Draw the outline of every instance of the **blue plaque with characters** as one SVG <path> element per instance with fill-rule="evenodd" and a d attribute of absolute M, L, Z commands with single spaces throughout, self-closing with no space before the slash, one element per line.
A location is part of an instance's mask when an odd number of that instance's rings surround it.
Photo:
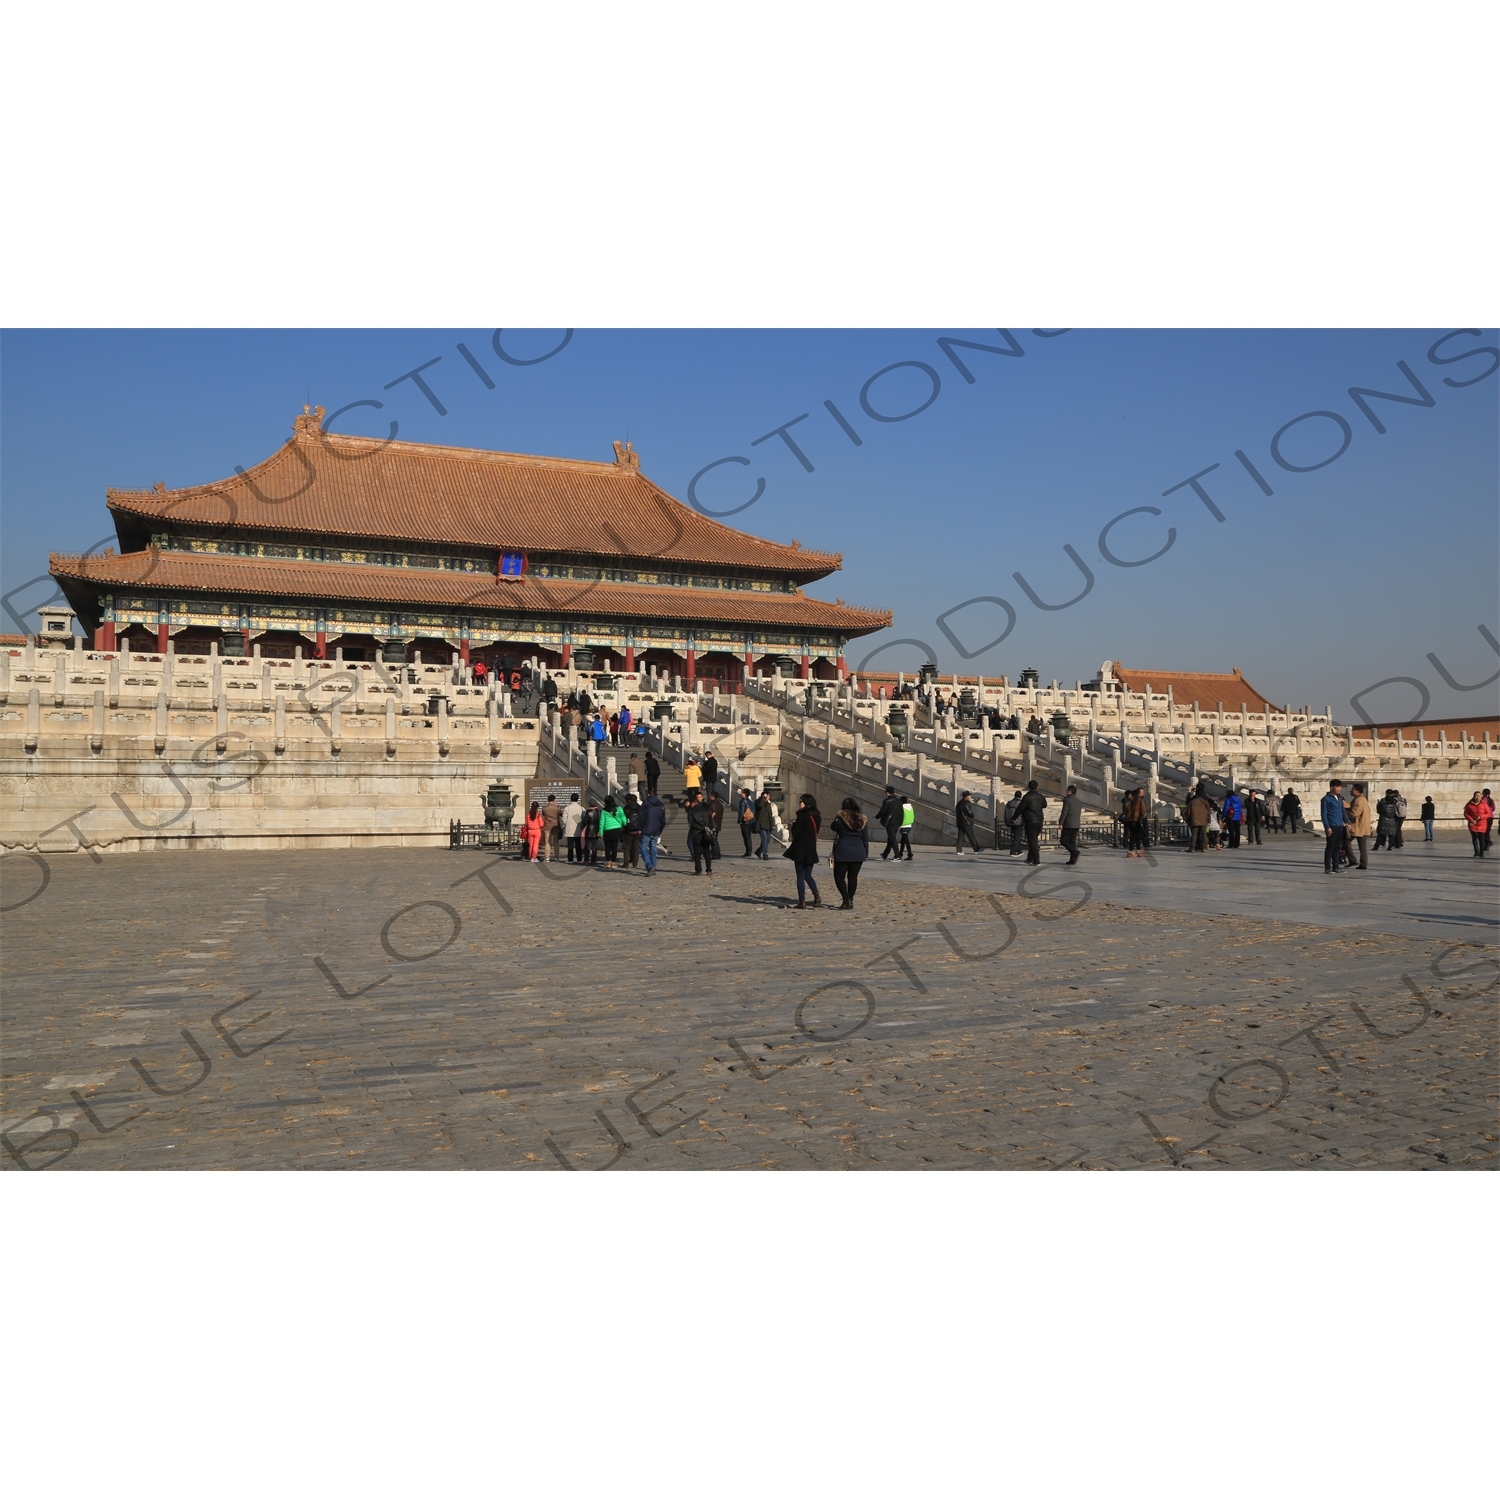
<path fill-rule="evenodd" d="M 524 575 L 526 558 L 525 553 L 520 551 L 507 551 L 500 555 L 499 576 L 503 578 L 512 578 L 519 579 Z"/>

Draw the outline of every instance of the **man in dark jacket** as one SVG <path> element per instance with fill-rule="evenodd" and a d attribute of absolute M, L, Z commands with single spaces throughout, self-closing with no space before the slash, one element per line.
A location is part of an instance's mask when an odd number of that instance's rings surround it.
<path fill-rule="evenodd" d="M 1251 790 L 1247 795 L 1244 807 L 1244 828 L 1247 844 L 1261 844 L 1260 831 L 1264 817 L 1265 805 L 1261 800 L 1258 792 Z"/>
<path fill-rule="evenodd" d="M 1294 791 L 1289 789 L 1281 798 L 1280 809 L 1283 822 L 1283 830 L 1294 834 L 1298 832 L 1298 825 L 1301 814 L 1301 806 L 1300 799 Z"/>
<path fill-rule="evenodd" d="M 723 859 L 719 841 L 725 810 L 725 806 L 717 791 L 717 782 L 710 785 L 707 799 L 712 831 L 713 857 Z"/>
<path fill-rule="evenodd" d="M 542 690 L 543 698 L 549 705 L 555 703 L 558 696 L 558 688 L 555 679 L 549 674 L 544 681 Z"/>
<path fill-rule="evenodd" d="M 702 874 L 705 861 L 707 865 L 707 872 L 711 877 L 714 846 L 714 833 L 711 814 L 707 801 L 699 790 L 688 793 L 684 804 L 687 822 L 689 847 L 694 863 L 694 876 Z"/>
<path fill-rule="evenodd" d="M 886 847 L 881 856 L 882 860 L 892 857 L 899 857 L 899 843 L 902 803 L 893 786 L 886 786 L 885 797 L 877 813 L 877 821 L 884 827 L 886 834 Z"/>
<path fill-rule="evenodd" d="M 646 795 L 641 807 L 641 858 L 648 876 L 655 873 L 659 849 L 659 839 L 666 826 L 666 809 L 661 799 L 652 791 Z"/>
<path fill-rule="evenodd" d="M 704 759 L 701 766 L 705 792 L 712 799 L 719 775 L 719 765 L 711 750 Z"/>
<path fill-rule="evenodd" d="M 1069 785 L 1061 804 L 1059 823 L 1060 827 L 1059 842 L 1069 853 L 1068 865 L 1076 864 L 1079 857 L 1079 840 L 1082 806 L 1077 794 L 1077 785 Z"/>
<path fill-rule="evenodd" d="M 976 854 L 981 852 L 975 833 L 975 810 L 970 791 L 964 790 L 954 810 L 956 829 L 956 853 L 961 856 L 965 853 L 963 845 L 966 838 Z"/>
<path fill-rule="evenodd" d="M 1032 780 L 1027 783 L 1027 792 L 1021 799 L 1018 811 L 1027 844 L 1026 864 L 1040 865 L 1040 836 L 1048 801 L 1039 791 L 1037 782 Z"/>
<path fill-rule="evenodd" d="M 652 796 L 656 795 L 661 770 L 660 765 L 652 752 L 648 749 L 645 756 L 645 769 L 648 794 Z"/>
<path fill-rule="evenodd" d="M 1020 812 L 1020 808 L 1023 797 L 1023 792 L 1019 788 L 1014 791 L 1011 801 L 1006 804 L 1002 811 L 1003 824 L 1009 830 L 1010 854 L 1014 856 L 1021 854 L 1024 832 Z"/>

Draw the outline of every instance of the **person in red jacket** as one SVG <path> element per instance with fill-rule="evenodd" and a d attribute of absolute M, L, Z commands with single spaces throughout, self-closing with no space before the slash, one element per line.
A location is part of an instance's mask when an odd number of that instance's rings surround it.
<path fill-rule="evenodd" d="M 1490 808 L 1482 793 L 1476 792 L 1463 809 L 1466 824 L 1470 833 L 1475 857 L 1484 857 L 1490 820 Z"/>

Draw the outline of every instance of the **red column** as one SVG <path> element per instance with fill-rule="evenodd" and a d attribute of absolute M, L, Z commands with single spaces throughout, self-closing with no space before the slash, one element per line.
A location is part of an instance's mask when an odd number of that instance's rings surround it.
<path fill-rule="evenodd" d="M 625 658 L 625 672 L 632 675 L 636 670 L 636 665 L 635 648 L 633 644 L 627 644 Z"/>
<path fill-rule="evenodd" d="M 112 651 L 116 650 L 115 629 L 114 621 L 107 621 L 101 624 L 96 634 L 95 649 L 105 651 Z"/>
<path fill-rule="evenodd" d="M 318 660 L 325 660 L 327 655 L 326 644 L 326 630 L 320 629 L 315 632 L 315 643 L 314 658 Z"/>
<path fill-rule="evenodd" d="M 689 648 L 686 653 L 686 662 L 685 681 L 690 691 L 694 685 L 696 678 L 696 649 Z"/>
<path fill-rule="evenodd" d="M 470 644 L 467 638 L 461 638 L 459 654 L 461 664 L 466 667 L 470 664 Z"/>
<path fill-rule="evenodd" d="M 169 626 L 165 623 L 159 623 L 157 633 L 157 653 L 164 656 L 167 654 L 169 635 Z"/>
<path fill-rule="evenodd" d="M 846 674 L 845 659 L 841 652 L 836 659 L 836 668 L 839 679 L 842 681 Z"/>
<path fill-rule="evenodd" d="M 802 679 L 807 680 L 810 674 L 810 657 L 804 652 L 801 658 L 801 670 L 800 674 Z"/>
<path fill-rule="evenodd" d="M 569 667 L 571 658 L 571 645 L 565 642 L 561 647 L 561 668 L 566 669 Z"/>
<path fill-rule="evenodd" d="M 250 630 L 247 628 L 240 631 L 243 641 L 243 655 L 248 660 L 251 656 Z"/>

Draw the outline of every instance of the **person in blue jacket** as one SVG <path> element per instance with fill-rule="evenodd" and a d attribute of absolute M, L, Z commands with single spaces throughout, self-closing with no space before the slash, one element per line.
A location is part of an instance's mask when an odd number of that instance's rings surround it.
<path fill-rule="evenodd" d="M 1226 797 L 1223 807 L 1221 817 L 1227 836 L 1227 845 L 1231 850 L 1240 847 L 1241 827 L 1244 818 L 1242 798 L 1237 791 L 1231 791 Z"/>
<path fill-rule="evenodd" d="M 1335 779 L 1330 782 L 1329 791 L 1321 800 L 1320 815 L 1324 828 L 1325 836 L 1324 873 L 1338 873 L 1340 856 L 1344 844 L 1345 826 L 1345 808 L 1341 795 L 1342 781 Z"/>

